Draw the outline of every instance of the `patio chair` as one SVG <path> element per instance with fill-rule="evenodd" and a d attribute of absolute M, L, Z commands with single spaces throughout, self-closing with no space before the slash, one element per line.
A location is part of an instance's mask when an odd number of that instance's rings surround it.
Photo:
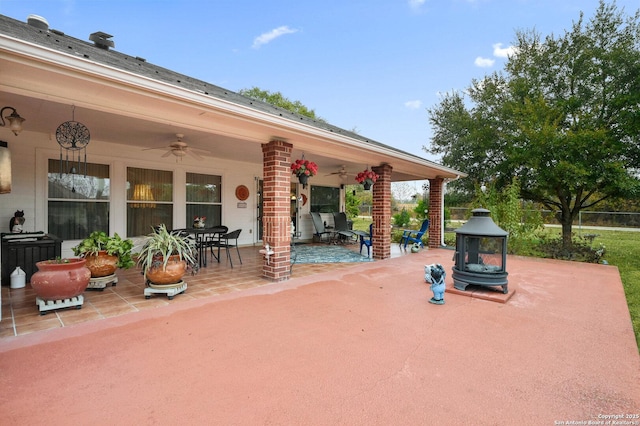
<path fill-rule="evenodd" d="M 353 239 L 356 235 L 349 227 L 347 219 L 346 213 L 342 212 L 333 212 L 334 222 L 334 232 L 340 242 L 348 242 Z"/>
<path fill-rule="evenodd" d="M 218 247 L 219 236 L 226 234 L 228 231 L 228 226 L 218 225 L 210 228 L 205 228 L 205 231 L 201 234 L 197 234 L 198 236 L 199 248 L 202 252 L 205 258 L 204 260 L 204 264 L 206 267 L 206 249 L 209 249 L 210 254 L 214 258 L 219 262 L 219 248 L 217 256 L 213 249 Z"/>
<path fill-rule="evenodd" d="M 360 247 L 360 252 L 362 255 L 362 250 L 363 246 L 367 246 L 367 257 L 370 257 L 370 249 L 372 245 L 373 223 L 369 225 L 369 233 L 367 234 L 364 232 L 360 231 L 356 232 L 359 237 Z"/>
<path fill-rule="evenodd" d="M 223 234 L 219 236 L 215 243 L 218 249 L 218 259 L 220 259 L 220 249 L 223 248 L 225 249 L 227 254 L 227 258 L 230 264 L 233 269 L 233 264 L 230 252 L 230 249 L 235 247 L 239 258 L 240 264 L 242 264 L 242 261 L 238 246 L 238 239 L 242 229 L 239 229 Z"/>
<path fill-rule="evenodd" d="M 327 236 L 328 240 L 327 242 L 331 242 L 332 232 L 326 229 L 319 213 L 317 212 L 310 212 L 310 213 L 315 230 L 314 236 L 318 237 L 321 242 L 324 236 Z"/>
<path fill-rule="evenodd" d="M 404 230 L 402 236 L 400 240 L 400 246 L 403 246 L 405 250 L 409 242 L 419 244 L 420 247 L 424 247 L 422 240 L 423 236 L 428 229 L 429 225 L 429 220 L 425 219 L 422 223 L 420 228 L 418 231 L 414 230 Z"/>

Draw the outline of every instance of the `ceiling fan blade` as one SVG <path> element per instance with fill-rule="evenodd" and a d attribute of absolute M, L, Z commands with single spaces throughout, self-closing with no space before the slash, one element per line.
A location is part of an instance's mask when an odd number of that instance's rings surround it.
<path fill-rule="evenodd" d="M 172 150 L 170 150 L 168 151 L 160 157 L 164 158 L 170 156 L 172 154 Z"/>
<path fill-rule="evenodd" d="M 161 146 L 145 148 L 142 149 L 143 151 L 150 150 L 164 149 L 168 149 L 169 147 L 167 145 L 163 145 Z"/>
<path fill-rule="evenodd" d="M 191 149 L 186 148 L 185 151 L 188 155 L 190 155 L 194 158 L 198 160 L 203 160 L 203 157 L 198 154 Z"/>
<path fill-rule="evenodd" d="M 342 179 L 342 176 L 347 174 L 346 166 L 344 165 L 342 165 L 336 172 L 332 172 L 324 176 L 339 175 Z"/>

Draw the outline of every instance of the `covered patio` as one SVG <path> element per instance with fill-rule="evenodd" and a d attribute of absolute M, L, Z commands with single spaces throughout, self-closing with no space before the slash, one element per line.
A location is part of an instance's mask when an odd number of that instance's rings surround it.
<path fill-rule="evenodd" d="M 139 301 L 137 312 L 106 315 L 102 318 L 13 337 L 0 337 L 0 362 L 5 392 L 0 405 L 5 421 L 14 424 L 151 424 L 367 424 L 564 424 L 613 420 L 637 422 L 640 409 L 640 360 L 618 270 L 612 266 L 508 256 L 510 298 L 505 304 L 461 294 L 446 293 L 444 306 L 428 304 L 431 293 L 423 275 L 424 264 L 441 263 L 447 272 L 446 285 L 451 288 L 452 250 L 431 249 L 367 263 L 295 265 L 291 280 L 276 283 L 259 278 L 259 269 L 245 247 L 247 261 L 240 268 L 209 268 L 191 281 L 189 291 L 170 300 L 155 296 L 144 305 L 141 289 L 134 286 L 134 271 L 124 273 L 118 288 L 131 278 L 131 290 Z M 98 297 L 116 298 L 110 290 L 90 297 L 96 305 Z M 68 320 L 86 310 L 64 314 Z"/>
<path fill-rule="evenodd" d="M 373 258 L 388 258 L 392 182 L 429 181 L 429 244 L 437 248 L 443 243 L 444 223 L 443 193 L 446 183 L 465 174 L 327 122 L 299 115 L 221 87 L 145 61 L 142 52 L 117 52 L 111 35 L 96 31 L 86 40 L 70 36 L 38 16 L 30 16 L 25 23 L 0 14 L 0 67 L 3 71 L 0 94 L 7 111 L 20 112 L 20 129 L 0 128 L 1 150 L 8 160 L 5 168 L 13 172 L 0 206 L 0 217 L 9 220 L 17 208 L 24 213 L 24 232 L 46 232 L 62 239 L 62 257 L 71 257 L 71 248 L 96 229 L 138 240 L 161 223 L 174 230 L 192 226 L 193 217 L 207 216 L 207 226 L 225 225 L 231 230 L 241 229 L 240 246 L 269 245 L 275 254 L 262 264 L 262 275 L 274 281 L 288 280 L 290 226 L 293 221 L 299 239 L 310 240 L 314 232 L 310 212 L 330 213 L 345 211 L 347 185 L 355 183 L 358 172 L 373 170 L 379 177 L 372 189 Z M 291 163 L 303 159 L 315 162 L 319 171 L 307 185 L 297 182 L 291 171 Z"/>

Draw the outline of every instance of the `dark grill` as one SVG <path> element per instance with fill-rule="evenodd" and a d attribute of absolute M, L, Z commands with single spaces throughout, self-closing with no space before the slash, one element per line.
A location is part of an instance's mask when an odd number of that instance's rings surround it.
<path fill-rule="evenodd" d="M 452 275 L 454 282 L 454 287 L 459 290 L 466 290 L 468 285 L 495 287 L 500 286 L 505 295 L 508 291 L 508 285 L 506 267 L 506 260 L 507 238 L 508 233 L 495 224 L 491 218 L 489 210 L 483 209 L 476 209 L 472 211 L 472 216 L 466 224 L 456 230 L 456 243 L 455 262 Z"/>

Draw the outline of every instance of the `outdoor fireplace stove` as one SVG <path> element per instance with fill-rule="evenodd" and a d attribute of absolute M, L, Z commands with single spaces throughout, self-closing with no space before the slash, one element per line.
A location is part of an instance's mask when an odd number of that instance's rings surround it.
<path fill-rule="evenodd" d="M 466 290 L 467 285 L 490 286 L 500 286 L 505 295 L 508 291 L 508 286 L 506 266 L 507 232 L 496 225 L 490 217 L 490 211 L 480 208 L 472 211 L 472 217 L 461 227 L 456 230 L 456 248 L 453 271 L 454 287 L 459 290 Z"/>

